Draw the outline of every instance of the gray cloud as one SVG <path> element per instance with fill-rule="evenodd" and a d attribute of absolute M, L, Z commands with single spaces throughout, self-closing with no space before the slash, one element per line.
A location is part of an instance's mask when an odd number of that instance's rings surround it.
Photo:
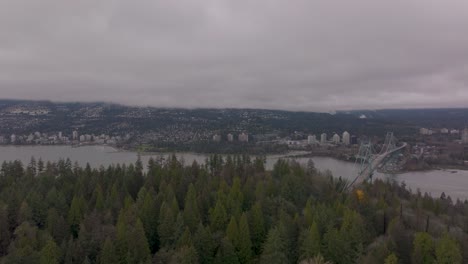
<path fill-rule="evenodd" d="M 464 0 L 400 0 L 386 1 L 364 0 L 344 1 L 314 0 L 198 0 L 100 0 L 63 1 L 59 0 L 1 0 L 0 5 L 0 98 L 46 99 L 68 101 L 109 101 L 127 104 L 178 107 L 233 107 L 274 108 L 294 110 L 331 110 L 335 109 L 468 106 L 468 2 Z"/>

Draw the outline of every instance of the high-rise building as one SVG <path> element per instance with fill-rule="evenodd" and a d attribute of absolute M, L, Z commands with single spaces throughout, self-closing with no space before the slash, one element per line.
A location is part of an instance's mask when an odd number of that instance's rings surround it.
<path fill-rule="evenodd" d="M 248 134 L 244 133 L 240 133 L 242 134 L 239 134 L 238 138 L 240 142 L 248 142 L 249 140 Z"/>
<path fill-rule="evenodd" d="M 317 143 L 317 140 L 315 135 L 309 135 L 307 139 L 309 145 Z"/>
<path fill-rule="evenodd" d="M 10 142 L 13 143 L 17 142 L 16 141 L 16 135 L 14 134 L 12 134 L 10 138 Z"/>
<path fill-rule="evenodd" d="M 339 144 L 340 142 L 340 137 L 339 135 L 335 133 L 332 138 L 333 143 L 335 144 Z"/>
<path fill-rule="evenodd" d="M 221 135 L 217 134 L 213 135 L 213 141 L 216 142 L 220 142 L 221 140 Z"/>
<path fill-rule="evenodd" d="M 462 132 L 462 138 L 461 136 L 462 143 L 467 144 L 468 142 L 468 128 L 465 128 Z"/>
<path fill-rule="evenodd" d="M 420 128 L 420 134 L 425 135 L 432 135 L 434 132 L 432 129 L 422 128 Z"/>
<path fill-rule="evenodd" d="M 346 130 L 344 133 L 343 131 L 342 140 L 343 144 L 346 145 L 350 145 L 350 135 Z"/>
<path fill-rule="evenodd" d="M 321 140 L 319 141 L 323 144 L 327 142 L 327 134 L 326 133 L 322 133 L 321 136 Z"/>
<path fill-rule="evenodd" d="M 227 135 L 227 139 L 229 142 L 233 142 L 234 138 L 234 136 L 230 133 L 228 134 Z"/>
<path fill-rule="evenodd" d="M 74 140 L 78 140 L 79 139 L 78 130 L 77 132 L 76 130 L 72 132 L 72 139 Z"/>

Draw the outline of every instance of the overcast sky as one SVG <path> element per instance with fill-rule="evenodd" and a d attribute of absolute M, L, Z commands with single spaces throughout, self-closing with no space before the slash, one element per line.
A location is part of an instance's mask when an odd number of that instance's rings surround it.
<path fill-rule="evenodd" d="M 346 109 L 418 107 L 468 107 L 468 0 L 462 0 L 253 0 L 78 0 L 74 1 L 54 0 L 0 0 L 0 98 L 43 99 L 62 101 L 106 101 L 134 105 L 146 105 L 166 107 L 239 107 L 318 111 Z"/>

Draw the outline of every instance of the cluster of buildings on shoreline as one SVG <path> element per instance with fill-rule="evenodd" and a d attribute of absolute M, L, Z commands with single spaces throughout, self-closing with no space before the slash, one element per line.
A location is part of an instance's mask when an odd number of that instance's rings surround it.
<path fill-rule="evenodd" d="M 245 142 L 245 143 L 249 142 L 249 136 L 247 133 L 243 132 L 237 136 L 237 141 L 240 142 Z M 223 138 L 220 134 L 217 134 L 213 135 L 213 141 L 216 142 L 220 142 L 224 139 Z M 227 142 L 234 142 L 235 140 L 235 138 L 233 134 L 229 133 L 230 134 L 227 134 L 225 139 L 226 139 Z"/>
<path fill-rule="evenodd" d="M 75 130 L 71 135 L 66 136 L 63 132 L 53 133 L 42 133 L 37 131 L 28 135 L 20 135 L 12 134 L 8 136 L 0 135 L 0 144 L 25 145 L 61 145 L 59 144 L 68 145 L 93 144 L 98 144 L 115 145 L 118 143 L 126 141 L 129 137 L 128 135 L 124 137 L 120 136 L 112 136 L 104 134 L 99 135 L 89 134 L 79 134 L 79 132 Z"/>
<path fill-rule="evenodd" d="M 420 128 L 419 133 L 424 136 L 429 136 L 437 134 L 448 135 L 456 136 L 457 137 L 461 135 L 460 139 L 462 144 L 468 144 L 468 128 L 462 129 L 464 130 L 452 129 L 443 128 L 441 129 L 436 129 Z"/>
<path fill-rule="evenodd" d="M 345 146 L 354 145 L 358 143 L 356 136 L 352 136 L 348 131 L 344 131 L 341 136 L 339 134 L 335 133 L 329 138 L 326 133 L 321 133 L 319 140 L 316 135 L 309 135 L 306 140 L 288 140 L 284 142 L 289 146 L 295 146 L 318 145 L 324 146 L 335 145 L 343 145 Z"/>
<path fill-rule="evenodd" d="M 278 144 L 287 145 L 291 147 L 303 147 L 315 145 L 329 146 L 332 145 L 342 145 L 347 146 L 351 145 L 358 144 L 358 140 L 356 136 L 352 136 L 348 131 L 344 131 L 341 136 L 339 134 L 335 133 L 329 138 L 326 133 L 322 133 L 318 139 L 316 135 L 308 135 L 306 139 L 298 140 L 293 140 L 289 138 L 278 138 L 271 140 L 260 140 L 254 135 L 254 140 L 256 144 L 270 143 L 274 143 Z M 222 142 L 220 141 L 232 142 L 236 141 L 235 136 L 230 133 L 224 136 L 218 134 L 214 134 L 212 138 L 213 142 Z M 244 132 L 237 136 L 237 142 L 249 142 L 249 135 Z"/>

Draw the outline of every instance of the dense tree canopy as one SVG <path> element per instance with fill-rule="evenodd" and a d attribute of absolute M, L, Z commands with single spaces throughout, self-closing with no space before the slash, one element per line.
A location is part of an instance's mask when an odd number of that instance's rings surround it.
<path fill-rule="evenodd" d="M 417 192 L 413 193 L 400 184 L 378 180 L 371 184 L 363 184 L 359 190 L 342 191 L 346 181 L 334 178 L 309 166 L 304 168 L 294 161 L 279 160 L 272 171 L 265 171 L 262 158 L 251 159 L 247 156 L 223 157 L 216 155 L 209 158 L 204 166 L 196 163 L 185 165 L 173 156 L 160 160 L 151 159 L 146 169 L 139 160 L 134 164 L 95 169 L 88 166 L 81 167 L 66 160 L 46 164 L 33 160 L 26 167 L 17 161 L 2 164 L 0 175 L 0 263 L 240 263 L 468 263 L 468 204 L 445 196 L 435 199 Z"/>

